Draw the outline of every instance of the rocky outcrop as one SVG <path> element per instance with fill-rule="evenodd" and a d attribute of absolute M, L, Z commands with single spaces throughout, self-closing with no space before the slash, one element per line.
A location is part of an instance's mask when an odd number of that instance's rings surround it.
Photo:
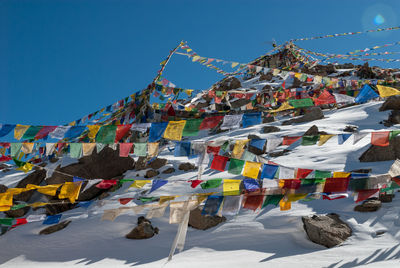
<path fill-rule="evenodd" d="M 400 138 L 399 136 L 394 138 L 389 141 L 389 146 L 384 146 L 386 147 L 381 146 L 371 145 L 359 158 L 360 162 L 371 162 L 384 161 L 395 160 L 399 158 L 400 158 Z"/>
<path fill-rule="evenodd" d="M 159 175 L 159 172 L 156 170 L 151 169 L 147 171 L 144 177 L 147 178 L 151 178 L 156 176 Z"/>
<path fill-rule="evenodd" d="M 392 199 L 396 196 L 393 194 L 384 194 L 379 196 L 379 200 L 383 203 L 388 203 L 392 202 Z"/>
<path fill-rule="evenodd" d="M 167 159 L 160 158 L 156 158 L 156 159 L 150 162 L 147 167 L 154 169 L 158 169 L 166 165 L 168 161 L 167 160 Z"/>
<path fill-rule="evenodd" d="M 281 129 L 279 127 L 273 126 L 265 126 L 264 128 L 263 126 L 262 133 L 266 134 L 267 133 L 279 132 Z"/>
<path fill-rule="evenodd" d="M 131 239 L 147 239 L 153 237 L 154 235 L 159 233 L 159 229 L 157 227 L 153 227 L 150 220 L 146 219 L 146 218 L 142 216 L 138 218 L 137 226 L 129 233 L 125 236 L 126 238 Z"/>
<path fill-rule="evenodd" d="M 330 248 L 338 245 L 342 243 L 349 237 L 352 235 L 352 229 L 344 222 L 339 218 L 339 215 L 331 213 L 333 214 L 321 215 L 314 215 L 310 217 L 302 217 L 303 225 L 309 239 L 313 242 L 324 246 Z"/>
<path fill-rule="evenodd" d="M 175 172 L 175 169 L 172 167 L 170 167 L 162 171 L 162 174 L 170 174 Z"/>
<path fill-rule="evenodd" d="M 235 77 L 231 77 L 224 79 L 216 85 L 216 90 L 221 91 L 226 91 L 228 90 L 240 88 L 241 86 L 240 80 L 239 80 Z"/>
<path fill-rule="evenodd" d="M 370 200 L 366 200 L 361 204 L 354 207 L 354 211 L 363 212 L 373 212 L 379 210 L 381 207 L 381 201 L 376 199 L 368 199 Z"/>
<path fill-rule="evenodd" d="M 216 226 L 221 223 L 226 221 L 226 218 L 222 216 L 222 217 L 218 216 L 204 215 L 201 214 L 202 210 L 200 208 L 196 208 L 190 212 L 189 222 L 189 226 L 196 229 L 202 230 L 206 230 L 215 226 Z"/>
<path fill-rule="evenodd" d="M 47 235 L 56 232 L 65 228 L 72 222 L 68 220 L 67 221 L 63 221 L 59 223 L 48 227 L 43 229 L 38 233 L 41 235 Z"/>
<path fill-rule="evenodd" d="M 194 164 L 187 162 L 185 163 L 180 164 L 178 168 L 179 170 L 188 171 L 195 170 L 196 168 L 196 166 Z"/>
<path fill-rule="evenodd" d="M 305 115 L 282 122 L 282 125 L 290 125 L 295 123 L 299 123 L 308 122 L 321 119 L 324 118 L 323 112 L 322 111 L 320 107 L 311 107 L 307 109 Z"/>
<path fill-rule="evenodd" d="M 388 119 L 383 121 L 384 126 L 389 127 L 396 124 L 400 124 L 400 110 L 394 110 L 393 112 L 392 110 L 388 117 Z"/>
<path fill-rule="evenodd" d="M 400 110 L 400 95 L 394 95 L 396 96 L 392 96 L 388 97 L 379 109 L 379 111 L 394 110 Z"/>
<path fill-rule="evenodd" d="M 29 184 L 40 185 L 45 178 L 46 176 L 46 171 L 44 170 L 38 170 L 33 172 L 20 181 L 18 183 L 16 187 L 17 188 L 25 188 L 27 184 Z M 32 196 L 35 191 L 36 190 L 30 190 L 32 191 L 27 191 L 17 195 L 14 195 L 13 199 L 16 201 L 28 202 L 29 200 Z"/>

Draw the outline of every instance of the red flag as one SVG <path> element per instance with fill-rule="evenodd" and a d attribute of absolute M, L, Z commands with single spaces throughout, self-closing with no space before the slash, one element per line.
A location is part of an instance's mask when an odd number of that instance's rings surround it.
<path fill-rule="evenodd" d="M 211 164 L 211 169 L 217 170 L 223 172 L 225 169 L 227 162 L 230 159 L 227 157 L 222 156 L 218 155 L 215 155 L 213 160 Z"/>
<path fill-rule="evenodd" d="M 121 198 L 119 199 L 118 199 L 120 203 L 120 204 L 125 205 L 131 201 L 132 200 L 134 199 L 132 198 Z"/>
<path fill-rule="evenodd" d="M 172 105 L 168 108 L 167 115 L 170 116 L 175 116 L 176 114 L 174 109 Z"/>
<path fill-rule="evenodd" d="M 120 151 L 120 155 L 118 156 L 123 157 L 127 157 L 129 156 L 129 152 L 130 152 L 133 145 L 133 143 L 120 143 L 119 146 Z"/>
<path fill-rule="evenodd" d="M 389 145 L 389 141 L 390 131 L 385 131 L 381 132 L 372 132 L 371 140 L 371 144 L 373 145 L 380 146 L 387 146 Z"/>
<path fill-rule="evenodd" d="M 0 162 L 6 162 L 12 160 L 12 157 L 8 156 L 0 156 Z"/>
<path fill-rule="evenodd" d="M 199 127 L 200 130 L 210 129 L 216 127 L 223 118 L 225 116 L 213 116 L 211 117 L 206 117 L 202 122 Z"/>
<path fill-rule="evenodd" d="M 54 131 L 57 127 L 58 126 L 44 126 L 35 136 L 34 138 L 37 139 L 42 139 L 46 137 L 50 132 Z"/>
<path fill-rule="evenodd" d="M 16 219 L 16 223 L 13 225 L 12 226 L 13 228 L 18 226 L 21 225 L 27 224 L 27 219 L 25 218 L 18 218 L 20 219 Z"/>
<path fill-rule="evenodd" d="M 103 180 L 98 184 L 96 186 L 97 188 L 102 189 L 108 189 L 112 187 L 114 185 L 116 185 L 117 181 L 115 180 Z"/>
<path fill-rule="evenodd" d="M 300 179 L 305 178 L 314 170 L 310 169 L 304 169 L 298 168 L 297 173 L 297 174 L 296 178 Z"/>
<path fill-rule="evenodd" d="M 334 96 L 329 93 L 329 91 L 325 90 L 320 94 L 318 98 L 314 99 L 314 102 L 316 106 L 324 104 L 329 104 L 336 103 L 336 100 Z"/>
<path fill-rule="evenodd" d="M 120 141 L 121 139 L 125 137 L 125 136 L 128 132 L 132 126 L 133 125 L 130 124 L 126 125 L 118 125 L 116 132 L 115 141 L 116 143 Z"/>
<path fill-rule="evenodd" d="M 260 208 L 261 208 L 263 202 L 264 196 L 263 194 L 248 194 L 250 195 L 245 195 L 245 198 L 243 208 L 249 209 L 254 211 Z"/>
<path fill-rule="evenodd" d="M 349 182 L 349 178 L 327 178 L 325 182 L 325 184 L 323 192 L 327 193 L 332 192 L 346 192 L 348 187 Z"/>
<path fill-rule="evenodd" d="M 8 142 L 0 142 L 0 146 L 5 148 L 9 148 L 10 147 L 10 143 Z"/>
<path fill-rule="evenodd" d="M 207 146 L 207 153 L 210 154 L 216 155 L 218 154 L 220 150 L 220 146 L 216 147 L 211 146 Z"/>
<path fill-rule="evenodd" d="M 187 181 L 191 183 L 191 187 L 194 188 L 196 188 L 199 184 L 203 182 L 202 180 L 189 180 L 191 181 Z"/>
<path fill-rule="evenodd" d="M 301 184 L 301 180 L 299 179 L 284 179 L 284 184 L 282 188 L 287 189 L 297 189 L 299 188 Z"/>
<path fill-rule="evenodd" d="M 323 195 L 323 200 L 335 200 L 345 198 L 349 197 L 348 196 L 347 194 L 337 194 L 333 195 Z"/>
<path fill-rule="evenodd" d="M 379 191 L 379 189 L 370 189 L 368 190 L 359 190 L 358 193 L 356 201 L 357 202 L 363 201 L 370 197 Z"/>
<path fill-rule="evenodd" d="M 282 145 L 290 145 L 292 144 L 301 138 L 301 136 L 296 136 L 290 137 L 287 136 L 283 137 L 283 140 Z"/>

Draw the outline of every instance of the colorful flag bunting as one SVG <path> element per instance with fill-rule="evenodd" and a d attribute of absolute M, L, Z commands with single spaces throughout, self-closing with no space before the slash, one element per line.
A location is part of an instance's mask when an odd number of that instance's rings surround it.
<path fill-rule="evenodd" d="M 246 161 L 243 172 L 243 176 L 255 179 L 259 178 L 258 177 L 258 176 L 262 163 L 252 162 Z"/>

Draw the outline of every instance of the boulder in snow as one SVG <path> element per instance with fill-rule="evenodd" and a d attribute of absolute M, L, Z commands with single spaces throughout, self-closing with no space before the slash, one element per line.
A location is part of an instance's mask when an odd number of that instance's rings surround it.
<path fill-rule="evenodd" d="M 159 172 L 156 170 L 151 169 L 147 171 L 145 175 L 145 178 L 151 178 L 156 176 L 159 175 Z"/>
<path fill-rule="evenodd" d="M 183 163 L 179 165 L 178 169 L 181 170 L 186 171 L 190 171 L 196 169 L 195 165 L 191 163 L 187 162 L 185 163 Z"/>
<path fill-rule="evenodd" d="M 300 117 L 299 117 L 282 122 L 282 125 L 290 125 L 294 123 L 299 123 L 308 122 L 321 119 L 324 118 L 323 112 L 322 111 L 320 107 L 311 107 L 306 110 L 306 114 Z"/>
<path fill-rule="evenodd" d="M 325 215 L 314 215 L 310 217 L 302 217 L 303 226 L 310 240 L 315 243 L 322 245 L 328 248 L 336 246 L 342 243 L 349 237 L 352 235 L 352 229 L 346 223 L 341 220 L 337 214 L 332 213 Z"/>
<path fill-rule="evenodd" d="M 167 163 L 167 159 L 160 158 L 156 158 L 156 159 L 149 163 L 148 167 L 152 168 L 153 169 L 158 169 L 166 165 Z"/>
<path fill-rule="evenodd" d="M 279 127 L 273 126 L 265 126 L 264 128 L 263 126 L 262 133 L 266 134 L 264 133 L 268 133 L 279 132 L 281 129 Z"/>
<path fill-rule="evenodd" d="M 43 229 L 38 233 L 41 235 L 47 235 L 56 232 L 65 228 L 72 222 L 68 220 L 66 220 L 54 225 L 52 225 Z"/>
<path fill-rule="evenodd" d="M 396 95 L 388 97 L 379 109 L 379 111 L 394 110 L 400 110 L 400 95 Z"/>
<path fill-rule="evenodd" d="M 354 207 L 354 211 L 363 212 L 373 212 L 379 210 L 381 207 L 381 201 L 376 199 L 369 199 L 367 200 L 366 200 L 361 204 Z"/>
<path fill-rule="evenodd" d="M 221 223 L 226 221 L 226 218 L 222 216 L 222 217 L 218 216 L 204 215 L 201 214 L 202 210 L 200 208 L 196 208 L 190 212 L 189 222 L 189 226 L 193 228 L 201 230 L 205 230 L 213 227 L 216 226 Z"/>
<path fill-rule="evenodd" d="M 400 138 L 399 136 L 394 138 L 389 141 L 389 146 L 381 146 L 371 145 L 359 158 L 360 162 L 371 162 L 384 161 L 395 160 L 399 158 L 400 158 Z"/>
<path fill-rule="evenodd" d="M 149 220 L 142 216 L 139 216 L 137 226 L 129 233 L 125 236 L 126 238 L 131 239 L 147 239 L 152 237 L 156 234 L 158 234 L 159 230 L 157 227 L 153 227 L 150 220 Z"/>

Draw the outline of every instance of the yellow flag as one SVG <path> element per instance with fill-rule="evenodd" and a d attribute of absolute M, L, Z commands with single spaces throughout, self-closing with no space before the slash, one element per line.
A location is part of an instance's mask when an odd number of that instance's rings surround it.
<path fill-rule="evenodd" d="M 150 157 L 154 157 L 157 156 L 158 153 L 159 143 L 157 142 L 153 143 L 148 143 L 147 145 L 148 149 L 147 147 L 148 156 Z"/>
<path fill-rule="evenodd" d="M 21 151 L 26 154 L 28 154 L 32 152 L 34 145 L 34 143 L 22 143 Z"/>
<path fill-rule="evenodd" d="M 96 143 L 83 143 L 82 146 L 83 156 L 87 156 L 91 155 L 94 150 L 96 147 Z"/>
<path fill-rule="evenodd" d="M 240 63 L 236 62 L 233 62 L 231 66 L 233 68 L 234 68 Z"/>
<path fill-rule="evenodd" d="M 87 126 L 89 130 L 88 136 L 91 141 L 94 140 L 95 140 L 95 138 L 101 126 L 99 125 L 87 125 Z"/>
<path fill-rule="evenodd" d="M 76 122 L 74 121 L 71 122 L 67 125 L 71 126 L 75 126 L 76 124 Z"/>
<path fill-rule="evenodd" d="M 275 112 L 279 112 L 291 109 L 293 109 L 295 108 L 288 103 L 289 102 L 284 102 L 279 108 L 275 110 L 271 110 L 269 111 L 270 113 Z"/>
<path fill-rule="evenodd" d="M 283 201 L 283 199 L 282 199 L 279 204 L 280 206 L 280 210 L 283 211 L 290 210 L 291 208 L 291 202 Z"/>
<path fill-rule="evenodd" d="M 73 203 L 74 203 L 77 198 L 78 198 L 82 182 L 65 182 L 60 191 L 59 198 L 59 199 L 63 199 L 68 198 L 72 204 Z"/>
<path fill-rule="evenodd" d="M 169 201 L 173 200 L 177 197 L 175 196 L 160 196 L 159 204 L 161 205 L 166 202 Z"/>
<path fill-rule="evenodd" d="M 377 86 L 379 93 L 380 97 L 384 98 L 395 95 L 400 95 L 400 91 L 394 88 L 385 86 L 377 85 Z"/>
<path fill-rule="evenodd" d="M 334 135 L 329 134 L 327 135 L 320 135 L 320 140 L 319 138 L 318 146 L 321 146 L 327 142 L 330 138 L 334 136 Z"/>
<path fill-rule="evenodd" d="M 36 202 L 29 205 L 29 206 L 33 208 L 45 206 L 50 203 L 40 202 Z"/>
<path fill-rule="evenodd" d="M 182 138 L 182 133 L 186 123 L 186 120 L 183 120 L 179 121 L 169 121 L 169 122 L 166 129 L 164 133 L 164 138 L 172 140 L 180 141 Z"/>
<path fill-rule="evenodd" d="M 16 168 L 16 170 L 23 171 L 25 173 L 29 172 L 34 166 L 33 164 L 26 162 L 23 166 Z"/>
<path fill-rule="evenodd" d="M 2 193 L 0 195 L 0 207 L 1 207 L 7 210 L 1 210 L 2 211 L 10 210 L 9 209 L 13 204 L 13 195 L 12 193 L 7 191 L 8 192 Z M 6 207 L 10 207 L 7 209 L 6 208 Z"/>
<path fill-rule="evenodd" d="M 231 157 L 234 158 L 240 159 L 244 151 L 245 144 L 246 145 L 249 141 L 249 139 L 245 139 L 247 140 L 236 140 L 235 143 L 232 153 Z"/>
<path fill-rule="evenodd" d="M 42 186 L 32 185 L 33 184 L 28 184 L 26 187 L 26 189 L 33 190 L 31 189 L 36 189 L 38 192 L 46 195 L 55 196 L 58 189 L 62 184 L 54 184 Z"/>
<path fill-rule="evenodd" d="M 352 173 L 344 172 L 333 172 L 333 178 L 348 178 L 351 174 Z"/>
<path fill-rule="evenodd" d="M 28 125 L 23 125 L 17 124 L 14 130 L 14 138 L 18 140 L 20 140 L 28 128 L 30 128 L 30 126 Z"/>
<path fill-rule="evenodd" d="M 191 95 L 193 91 L 192 89 L 188 89 L 184 92 L 189 96 L 191 96 Z"/>
<path fill-rule="evenodd" d="M 194 56 L 192 59 L 193 63 L 194 62 L 200 59 L 200 56 Z"/>
<path fill-rule="evenodd" d="M 223 195 L 235 195 L 239 194 L 240 190 L 240 186 L 241 180 L 235 179 L 224 179 L 223 184 Z"/>
<path fill-rule="evenodd" d="M 303 194 L 303 193 L 301 194 L 289 194 L 287 197 L 287 202 L 294 202 L 305 198 L 308 194 L 307 193 Z"/>
<path fill-rule="evenodd" d="M 131 185 L 129 188 L 141 188 L 148 183 L 151 183 L 151 180 L 135 180 Z"/>
<path fill-rule="evenodd" d="M 10 188 L 6 191 L 9 193 L 13 195 L 17 195 L 23 192 L 28 191 L 29 191 L 29 189 L 23 188 Z"/>
<path fill-rule="evenodd" d="M 261 163 L 246 161 L 244 168 L 243 175 L 243 176 L 255 179 L 259 178 L 258 177 L 259 171 L 262 164 L 263 163 Z"/>

